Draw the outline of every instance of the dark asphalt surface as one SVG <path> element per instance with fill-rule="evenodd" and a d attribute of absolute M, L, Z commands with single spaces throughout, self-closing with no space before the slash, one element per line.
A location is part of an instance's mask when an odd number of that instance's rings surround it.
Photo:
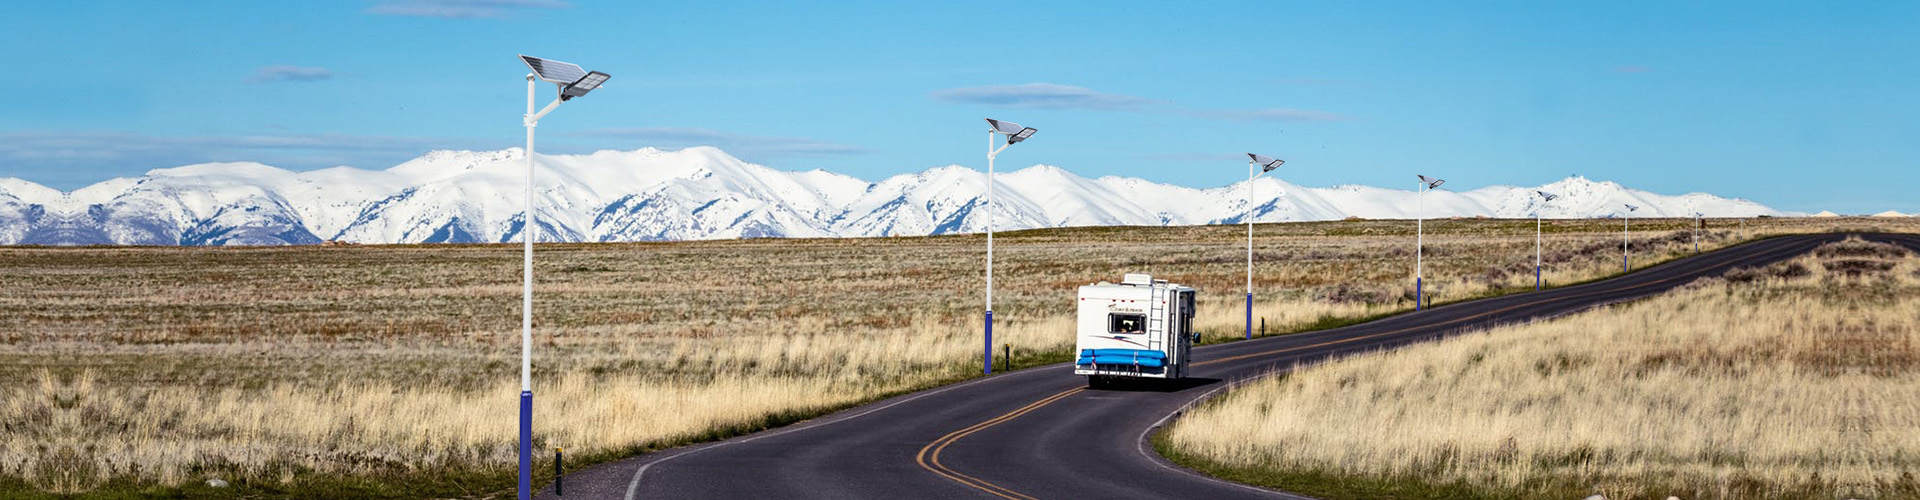
<path fill-rule="evenodd" d="M 794 425 L 722 441 L 669 449 L 568 473 L 564 498 L 616 499 L 757 498 L 884 499 L 903 498 L 1306 498 L 1210 478 L 1174 465 L 1154 453 L 1146 438 L 1179 411 L 1233 383 L 1342 354 L 1391 348 L 1466 331 L 1560 315 L 1655 294 L 1738 267 L 1757 266 L 1795 257 L 1847 235 L 1821 234 L 1772 238 L 1682 259 L 1600 282 L 1448 305 L 1330 330 L 1195 347 L 1191 382 L 1172 387 L 1093 391 L 1064 364 L 1036 367 L 891 398 Z M 1920 251 L 1920 235 L 1861 235 L 1872 240 L 1895 242 Z M 553 498 L 550 484 L 541 497 Z"/>

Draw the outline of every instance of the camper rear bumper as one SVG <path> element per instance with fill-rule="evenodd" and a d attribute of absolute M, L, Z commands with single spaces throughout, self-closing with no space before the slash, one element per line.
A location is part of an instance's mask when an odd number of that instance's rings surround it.
<path fill-rule="evenodd" d="M 1172 372 L 1163 368 L 1142 369 L 1138 370 L 1129 367 L 1094 365 L 1078 365 L 1073 372 L 1077 375 L 1119 377 L 1153 378 L 1166 379 L 1174 378 Z"/>
<path fill-rule="evenodd" d="M 1173 371 L 1165 352 L 1154 350 L 1124 349 L 1082 349 L 1075 365 L 1075 374 L 1084 375 L 1159 378 L 1170 378 Z"/>

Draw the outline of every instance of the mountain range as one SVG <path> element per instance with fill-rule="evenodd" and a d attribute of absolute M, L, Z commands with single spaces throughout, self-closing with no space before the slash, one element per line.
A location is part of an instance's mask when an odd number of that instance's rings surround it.
<path fill-rule="evenodd" d="M 210 163 L 152 170 L 139 177 L 112 179 L 66 193 L 20 179 L 0 178 L 0 245 L 265 245 L 314 244 L 329 240 L 363 243 L 515 242 L 526 229 L 521 213 L 528 179 L 523 149 L 495 151 L 436 151 L 382 171 L 343 167 L 296 172 L 257 163 Z M 784 171 L 745 162 L 711 146 L 672 151 L 654 149 L 537 156 L 535 203 L 537 241 L 641 241 L 775 237 L 859 237 L 982 232 L 986 229 L 985 173 L 953 164 L 873 182 L 821 170 Z M 1215 188 L 1194 188 L 1123 177 L 1086 178 L 1056 166 L 1039 165 L 997 175 L 993 213 L 995 230 L 1077 226 L 1145 226 L 1244 223 L 1247 211 L 1245 182 Z M 1439 189 L 1426 194 L 1424 213 L 1429 218 L 1474 216 L 1572 218 L 1613 215 L 1623 203 L 1643 207 L 1634 217 L 1682 217 L 1698 211 L 1717 218 L 1786 214 L 1754 202 L 1705 194 L 1660 195 L 1575 176 L 1537 187 L 1493 186 L 1458 192 Z M 1415 191 L 1361 186 L 1303 187 L 1266 176 L 1255 181 L 1254 220 L 1261 222 L 1414 218 L 1421 209 Z M 1535 190 L 1560 194 L 1561 198 L 1543 207 Z"/>

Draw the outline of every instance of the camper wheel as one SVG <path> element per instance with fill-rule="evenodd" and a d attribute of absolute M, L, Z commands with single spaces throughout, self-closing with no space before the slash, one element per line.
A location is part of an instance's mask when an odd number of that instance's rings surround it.
<path fill-rule="evenodd" d="M 1088 375 L 1088 388 L 1096 390 L 1105 389 L 1111 386 L 1112 384 L 1109 377 L 1100 375 Z"/>

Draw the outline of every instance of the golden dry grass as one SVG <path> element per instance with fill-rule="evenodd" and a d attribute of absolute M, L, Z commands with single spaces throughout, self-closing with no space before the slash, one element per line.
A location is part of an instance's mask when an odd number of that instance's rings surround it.
<path fill-rule="evenodd" d="M 1166 435 L 1173 449 L 1217 467 L 1460 485 L 1526 498 L 1557 494 L 1570 486 L 1621 499 L 1920 498 L 1920 343 L 1920 260 L 1895 247 L 1854 241 L 1825 247 L 1814 255 L 1764 269 L 1738 271 L 1639 303 L 1327 363 L 1246 385 L 1182 418 Z"/>
<path fill-rule="evenodd" d="M 513 467 L 519 348 L 519 249 L 510 245 L 318 248 L 0 248 L 0 443 L 0 483 L 15 477 L 44 492 L 83 493 L 109 484 L 174 485 L 216 477 L 285 485 L 308 478 L 345 477 L 394 482 L 433 481 L 451 471 L 482 471 L 499 487 Z M 537 249 L 535 394 L 537 445 L 602 458 L 764 426 L 832 408 L 972 376 L 979 371 L 982 241 L 980 236 L 838 240 L 759 240 L 646 244 L 554 244 Z M 1145 271 L 1202 289 L 1200 328 L 1214 338 L 1239 336 L 1244 228 L 1228 227 L 1094 228 L 1016 232 L 999 237 L 996 343 L 1012 343 L 1020 359 L 1059 359 L 1071 344 L 1070 296 L 1077 285 Z M 1326 320 L 1410 309 L 1411 224 L 1400 220 L 1261 225 L 1256 243 L 1259 314 L 1276 333 Z M 1531 285 L 1532 221 L 1428 221 L 1428 278 L 1442 301 Z M 1618 272 L 1618 228 L 1608 221 L 1559 221 L 1548 226 L 1549 281 L 1563 284 Z M 1687 254 L 1685 221 L 1636 221 L 1635 252 L 1650 261 Z M 1773 220 L 1750 223 L 1754 234 L 1857 228 L 1862 221 Z M 1709 248 L 1739 240 L 1731 221 L 1717 221 L 1704 238 Z"/>

